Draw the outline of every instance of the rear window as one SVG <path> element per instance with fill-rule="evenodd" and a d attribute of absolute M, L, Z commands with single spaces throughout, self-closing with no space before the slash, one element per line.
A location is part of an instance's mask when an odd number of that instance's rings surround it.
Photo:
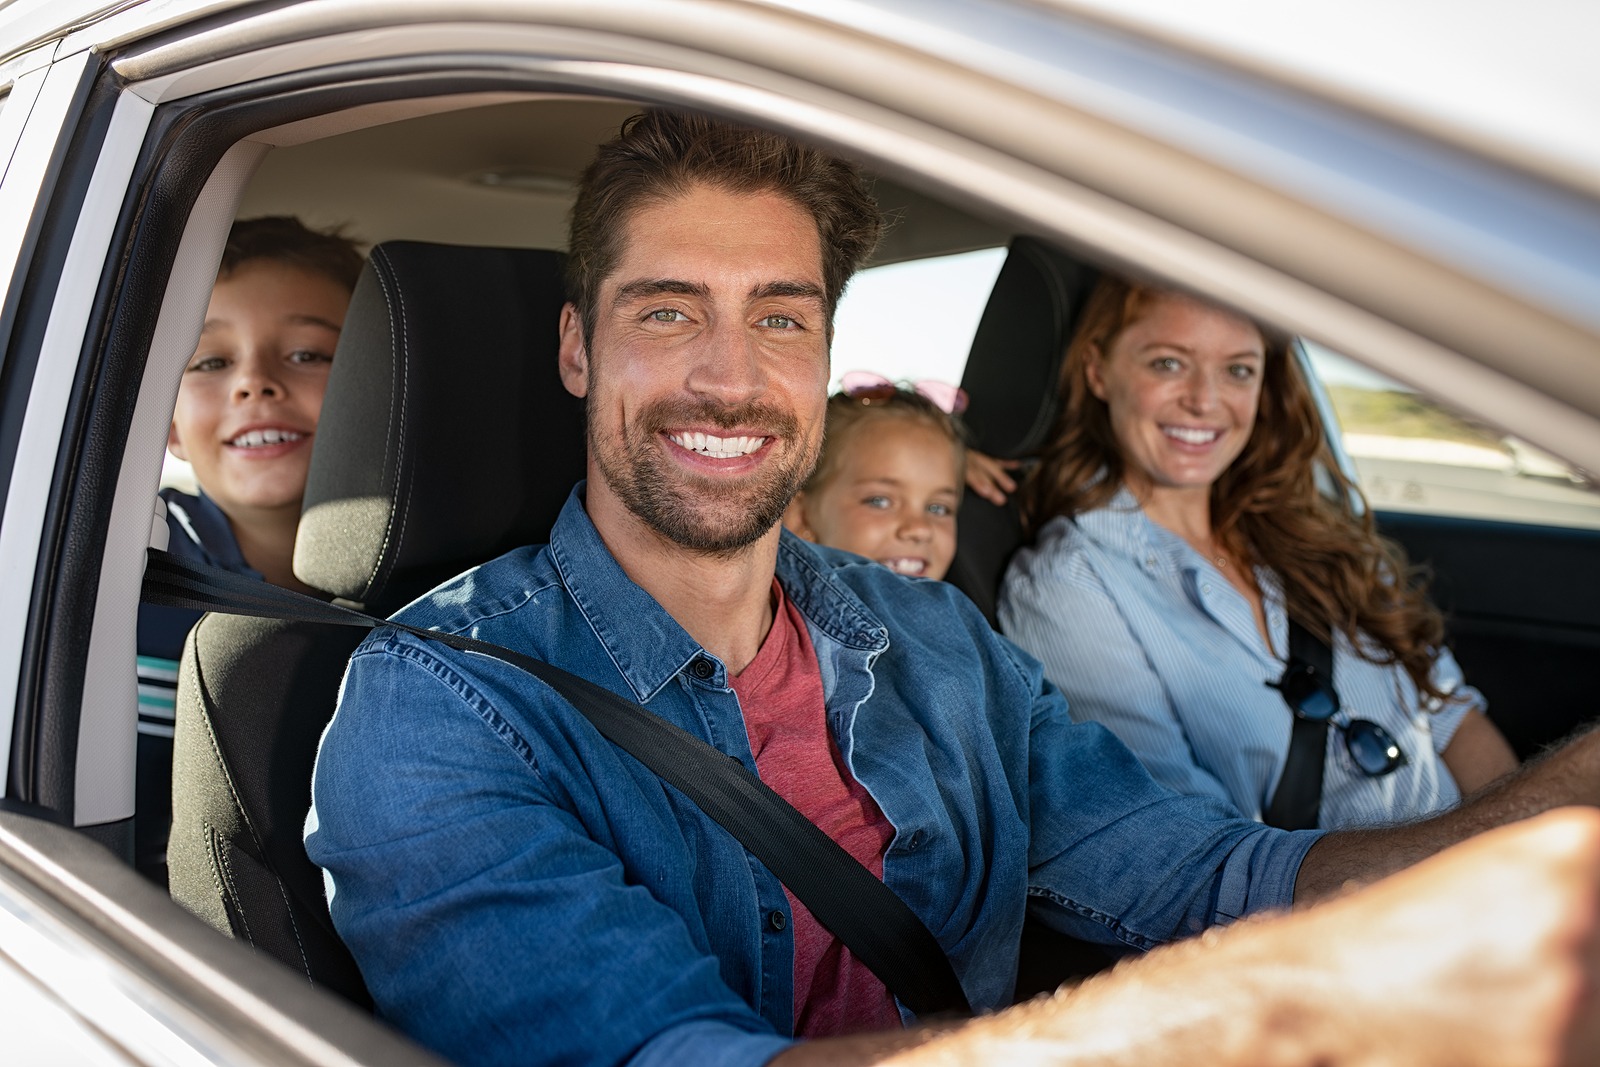
<path fill-rule="evenodd" d="M 1523 441 L 1443 407 L 1426 396 L 1321 346 L 1306 342 L 1306 349 L 1337 413 L 1345 449 L 1357 471 L 1361 487 L 1374 509 L 1558 526 L 1600 528 L 1600 498 L 1593 477 Z"/>

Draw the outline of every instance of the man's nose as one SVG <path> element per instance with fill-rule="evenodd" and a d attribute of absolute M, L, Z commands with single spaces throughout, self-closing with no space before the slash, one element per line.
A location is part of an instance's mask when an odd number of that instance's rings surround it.
<path fill-rule="evenodd" d="M 692 392 L 728 405 L 734 405 L 748 401 L 764 392 L 768 384 L 766 369 L 759 348 L 738 322 L 719 322 L 711 325 L 704 333 L 686 384 Z"/>

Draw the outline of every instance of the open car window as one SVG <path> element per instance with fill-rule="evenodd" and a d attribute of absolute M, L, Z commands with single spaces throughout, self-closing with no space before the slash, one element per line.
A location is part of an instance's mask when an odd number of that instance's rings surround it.
<path fill-rule="evenodd" d="M 1336 414 L 1344 448 L 1370 505 L 1379 510 L 1562 527 L 1600 528 L 1600 493 L 1592 476 L 1516 437 L 1454 411 L 1426 395 L 1322 346 L 1306 342 L 1306 350 Z"/>

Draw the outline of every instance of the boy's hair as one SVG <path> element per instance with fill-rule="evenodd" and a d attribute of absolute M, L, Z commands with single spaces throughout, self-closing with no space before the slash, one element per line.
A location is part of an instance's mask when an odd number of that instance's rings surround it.
<path fill-rule="evenodd" d="M 341 228 L 313 230 L 291 216 L 266 216 L 236 221 L 231 228 L 218 273 L 219 280 L 227 278 L 242 265 L 257 260 L 268 260 L 321 275 L 353 292 L 365 260 L 356 243 L 341 232 Z"/>
<path fill-rule="evenodd" d="M 668 200 L 699 184 L 734 193 L 776 192 L 802 208 L 815 220 L 821 240 L 825 303 L 830 332 L 833 311 L 848 280 L 875 247 L 882 230 L 882 218 L 857 166 L 773 132 L 735 125 L 699 114 L 654 108 L 627 120 L 616 137 L 602 146 L 582 176 L 571 219 L 566 271 L 568 294 L 579 312 L 586 341 L 592 340 L 599 286 L 615 267 L 629 220 L 640 207 Z"/>
<path fill-rule="evenodd" d="M 802 490 L 812 494 L 824 487 L 837 472 L 842 452 L 859 427 L 872 420 L 889 419 L 919 422 L 937 430 L 951 442 L 957 461 L 957 482 L 958 488 L 965 478 L 966 446 L 964 425 L 955 417 L 947 413 L 927 398 L 908 388 L 897 387 L 886 395 L 856 396 L 841 392 L 830 396 L 827 403 L 824 442 L 817 465 Z"/>

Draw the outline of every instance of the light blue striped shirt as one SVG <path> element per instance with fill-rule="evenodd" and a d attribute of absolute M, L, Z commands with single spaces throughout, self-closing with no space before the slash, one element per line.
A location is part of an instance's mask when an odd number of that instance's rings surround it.
<path fill-rule="evenodd" d="M 1292 717 L 1279 692 L 1267 685 L 1283 675 L 1289 630 L 1279 584 L 1271 571 L 1257 569 L 1272 646 L 1266 647 L 1247 599 L 1206 559 L 1173 533 L 1148 518 L 1125 489 L 1105 508 L 1045 524 L 1034 547 L 1019 550 L 1004 579 L 999 608 L 1001 630 L 1044 663 L 1049 678 L 1066 694 L 1073 719 L 1099 721 L 1111 729 L 1140 757 L 1156 779 L 1175 790 L 1227 799 L 1248 816 L 1259 820 L 1270 801 L 1288 754 Z M 1467 713 L 1484 710 L 1482 694 L 1466 685 L 1454 657 L 1444 651 L 1435 663 L 1435 680 L 1453 698 L 1439 711 L 1426 711 L 1407 672 L 1360 658 L 1341 636 L 1335 641 L 1334 680 L 1344 706 L 1335 723 L 1366 717 L 1390 730 L 1406 754 L 1407 764 L 1380 779 L 1365 776 L 1348 757 L 1341 730 L 1329 730 L 1320 826 L 1338 828 L 1410 819 L 1456 804 L 1461 792 L 1439 756 Z"/>

